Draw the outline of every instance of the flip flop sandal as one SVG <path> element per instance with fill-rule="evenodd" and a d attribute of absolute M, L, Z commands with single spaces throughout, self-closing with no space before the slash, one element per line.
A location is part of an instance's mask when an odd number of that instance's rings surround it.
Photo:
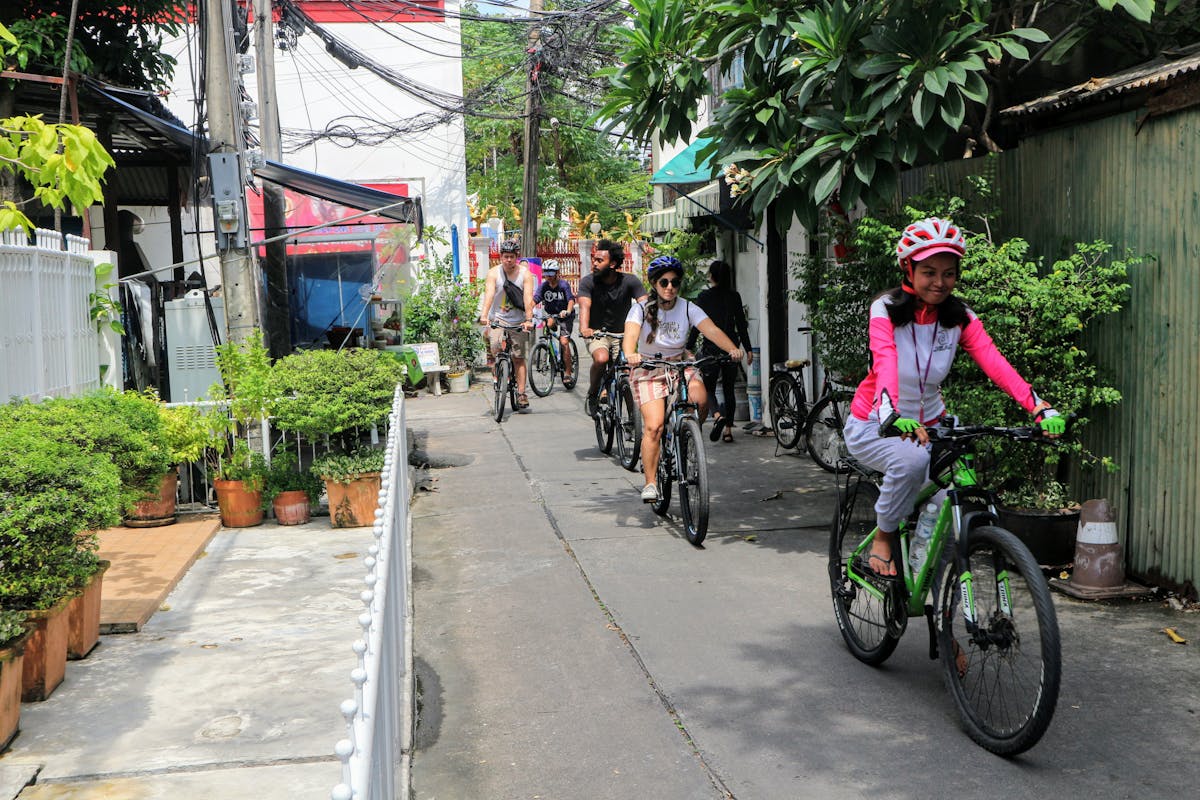
<path fill-rule="evenodd" d="M 722 441 L 726 443 L 731 443 L 734 441 L 730 428 L 726 427 L 723 433 L 722 437 Z"/>
<path fill-rule="evenodd" d="M 720 438 L 722 429 L 725 425 L 725 419 L 722 417 L 716 417 L 714 420 L 712 429 L 709 434 L 710 441 L 715 442 Z"/>
<path fill-rule="evenodd" d="M 529 408 L 529 402 L 526 393 L 520 393 L 517 398 L 517 406 L 519 410 L 524 410 Z"/>
<path fill-rule="evenodd" d="M 894 559 L 884 559 L 876 554 L 870 554 L 865 557 L 861 555 L 856 559 L 856 568 L 858 572 L 875 580 L 889 582 L 893 582 L 899 578 L 899 573 L 890 575 L 883 574 L 879 572 L 872 566 L 872 562 L 878 562 L 882 565 L 890 564 L 894 564 Z"/>

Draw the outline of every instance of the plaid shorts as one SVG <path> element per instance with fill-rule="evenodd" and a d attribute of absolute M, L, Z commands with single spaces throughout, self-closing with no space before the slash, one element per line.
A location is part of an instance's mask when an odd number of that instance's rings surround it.
<path fill-rule="evenodd" d="M 661 400 L 669 396 L 670 390 L 667 367 L 657 367 L 651 370 L 636 368 L 631 371 L 630 383 L 635 403 L 640 407 L 651 402 Z M 689 383 L 696 380 L 700 380 L 700 375 L 697 369 L 690 367 L 685 370 L 685 378 Z"/>

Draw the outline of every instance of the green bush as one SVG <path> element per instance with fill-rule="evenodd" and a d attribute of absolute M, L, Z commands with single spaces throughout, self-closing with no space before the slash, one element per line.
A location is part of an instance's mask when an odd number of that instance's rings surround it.
<path fill-rule="evenodd" d="M 434 342 L 438 344 L 442 363 L 457 369 L 467 367 L 484 348 L 477 321 L 481 284 L 456 279 L 448 262 L 436 259 L 433 263 L 425 265 L 420 274 L 419 288 L 404 306 L 404 339 L 406 343 Z"/>
<path fill-rule="evenodd" d="M 1030 245 L 1021 238 L 993 241 L 990 216 L 972 212 L 961 198 L 917 199 L 892 216 L 866 217 L 828 236 L 850 244 L 850 255 L 841 261 L 805 256 L 796 267 L 803 286 L 796 297 L 810 305 L 819 355 L 828 370 L 853 382 L 861 379 L 867 372 L 867 309 L 877 293 L 900 284 L 893 248 L 905 224 L 931 215 L 952 218 L 962 226 L 978 219 L 982 232 L 965 231 L 968 247 L 956 293 L 979 316 L 998 348 L 1036 392 L 1062 412 L 1077 413 L 1076 430 L 1087 424 L 1089 409 L 1117 404 L 1121 395 L 1100 373 L 1094 360 L 1082 347 L 1087 326 L 1118 310 L 1128 290 L 1126 272 L 1143 261 L 1139 258 L 1114 259 L 1107 243 L 1076 244 L 1069 256 L 1047 267 L 1030 254 Z M 1058 448 L 986 440 L 979 445 L 990 483 L 1010 492 L 1005 501 L 1033 507 L 1057 507 L 1063 503 L 1064 454 L 1077 456 L 1083 464 L 1115 469 L 1111 459 L 1085 452 L 1075 436 Z M 992 383 L 970 357 L 961 354 L 943 388 L 948 410 L 970 424 L 1029 425 L 1030 416 Z"/>
<path fill-rule="evenodd" d="M 0 648 L 9 647 L 27 631 L 27 618 L 25 614 L 19 611 L 6 609 L 0 609 Z"/>
<path fill-rule="evenodd" d="M 98 568 L 96 535 L 90 532 L 119 523 L 123 496 L 119 469 L 108 456 L 82 449 L 72 442 L 50 437 L 36 421 L 6 419 L 0 426 L 0 609 L 45 609 L 82 586 Z"/>
<path fill-rule="evenodd" d="M 272 377 L 272 388 L 277 399 L 275 406 L 275 423 L 280 429 L 297 432 L 310 439 L 338 435 L 383 424 L 390 415 L 395 388 L 404 378 L 403 364 L 382 350 L 312 350 L 297 352 L 277 362 Z"/>
<path fill-rule="evenodd" d="M 321 480 L 309 470 L 299 469 L 296 455 L 287 450 L 274 455 L 265 476 L 263 492 L 264 509 L 281 493 L 291 491 L 303 491 L 308 497 L 310 504 L 318 501 L 323 488 Z"/>
<path fill-rule="evenodd" d="M 262 491 L 268 470 L 265 459 L 261 453 L 252 450 L 244 439 L 235 439 L 229 455 L 219 458 L 216 469 L 217 480 L 241 481 L 248 492 Z"/>

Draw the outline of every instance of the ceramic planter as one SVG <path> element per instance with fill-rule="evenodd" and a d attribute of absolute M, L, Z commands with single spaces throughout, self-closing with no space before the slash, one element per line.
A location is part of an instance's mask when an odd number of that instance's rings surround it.
<path fill-rule="evenodd" d="M 213 483 L 217 496 L 222 524 L 226 527 L 235 528 L 251 527 L 261 524 L 265 516 L 265 512 L 262 506 L 262 491 L 248 491 L 241 480 L 228 480 L 216 479 Z"/>
<path fill-rule="evenodd" d="M 378 497 L 381 485 L 381 472 L 358 474 L 348 485 L 325 479 L 325 484 L 329 500 L 329 510 L 332 527 L 358 527 L 374 525 L 374 513 L 378 506 Z"/>
<path fill-rule="evenodd" d="M 307 523 L 310 519 L 310 502 L 306 491 L 282 491 L 273 499 L 272 504 L 274 515 L 279 525 L 295 525 Z"/>
<path fill-rule="evenodd" d="M 22 669 L 26 635 L 19 638 L 0 649 L 0 752 L 4 751 L 18 732 L 22 689 Z"/>
<path fill-rule="evenodd" d="M 178 471 L 174 469 L 163 476 L 158 494 L 148 495 L 135 504 L 133 512 L 125 518 L 124 523 L 127 527 L 155 527 L 173 524 L 176 520 L 176 495 L 178 483 Z"/>
<path fill-rule="evenodd" d="M 31 631 L 25 645 L 25 654 L 22 666 L 22 684 L 21 697 L 23 702 L 33 702 L 45 700 L 62 681 L 65 676 L 69 622 L 67 610 L 71 598 L 64 598 L 48 610 L 26 612 L 31 625 Z"/>
<path fill-rule="evenodd" d="M 68 634 L 67 657 L 70 660 L 84 659 L 99 642 L 100 617 L 103 576 L 112 562 L 101 560 L 97 571 L 79 594 L 72 598 L 68 607 Z"/>

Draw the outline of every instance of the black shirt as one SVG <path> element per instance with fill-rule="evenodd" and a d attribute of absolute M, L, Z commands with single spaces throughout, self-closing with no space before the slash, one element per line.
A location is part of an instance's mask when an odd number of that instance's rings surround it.
<path fill-rule="evenodd" d="M 735 291 L 710 286 L 700 293 L 694 301 L 731 340 L 748 353 L 751 347 L 748 331 L 748 325 L 740 295 Z M 722 352 L 714 345 L 706 340 L 704 350 L 705 354 L 713 354 Z M 694 344 L 695 334 L 688 344 Z"/>
<path fill-rule="evenodd" d="M 578 294 L 580 298 L 590 298 L 591 304 L 589 322 L 590 328 L 616 333 L 624 332 L 625 321 L 632 303 L 646 295 L 645 287 L 637 277 L 629 273 L 616 272 L 618 279 L 610 285 L 604 280 L 596 281 L 593 273 L 589 273 L 579 281 Z"/>

